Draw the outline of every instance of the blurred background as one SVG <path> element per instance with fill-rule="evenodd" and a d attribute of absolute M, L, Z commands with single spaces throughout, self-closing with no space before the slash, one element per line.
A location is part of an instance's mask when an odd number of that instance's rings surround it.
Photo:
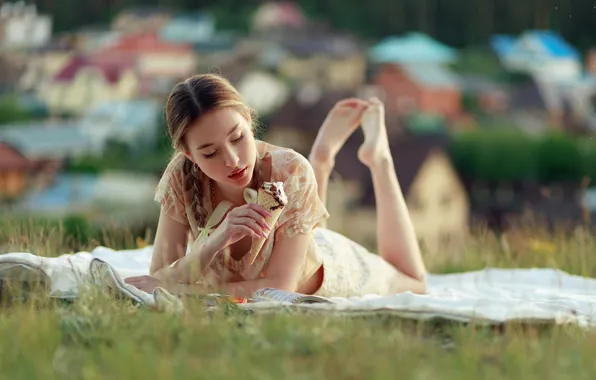
<path fill-rule="evenodd" d="M 223 74 L 235 84 L 249 104 L 257 110 L 263 127 L 259 137 L 307 155 L 318 129 L 330 108 L 341 98 L 378 96 L 385 102 L 388 127 L 397 173 L 422 245 L 429 252 L 487 230 L 498 233 L 530 224 L 571 231 L 578 226 L 591 227 L 591 216 L 596 209 L 596 188 L 592 184 L 596 171 L 596 21 L 596 2 L 584 0 L 369 0 L 365 2 L 320 0 L 280 1 L 242 0 L 0 0 L 0 213 L 4 220 L 40 220 L 64 224 L 86 242 L 108 225 L 127 229 L 149 241 L 160 211 L 152 195 L 172 152 L 164 131 L 163 103 L 173 84 L 193 74 L 209 72 Z M 374 200 L 370 176 L 355 156 L 363 136 L 359 130 L 340 152 L 329 196 L 330 227 L 369 247 L 374 247 L 375 235 Z"/>

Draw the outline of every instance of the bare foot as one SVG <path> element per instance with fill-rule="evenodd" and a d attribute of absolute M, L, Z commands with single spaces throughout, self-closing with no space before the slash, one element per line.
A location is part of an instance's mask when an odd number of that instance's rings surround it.
<path fill-rule="evenodd" d="M 377 98 L 371 98 L 369 106 L 363 114 L 362 123 L 362 127 L 364 134 L 365 141 L 358 151 L 358 158 L 363 164 L 370 168 L 376 166 L 389 159 L 391 159 L 391 155 L 388 140 L 385 122 L 384 104 Z"/>
<path fill-rule="evenodd" d="M 320 166 L 327 167 L 331 170 L 333 167 L 335 157 L 349 136 L 354 132 L 361 122 L 362 115 L 369 105 L 367 101 L 351 98 L 338 102 L 332 109 L 327 116 L 320 129 L 316 138 L 309 156 L 310 161 L 315 164 Z"/>

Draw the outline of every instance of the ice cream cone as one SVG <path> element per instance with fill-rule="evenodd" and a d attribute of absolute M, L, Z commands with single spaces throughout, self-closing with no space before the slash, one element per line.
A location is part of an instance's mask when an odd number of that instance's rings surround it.
<path fill-rule="evenodd" d="M 256 195 L 256 203 L 261 206 L 271 214 L 271 216 L 265 219 L 268 225 L 273 228 L 284 209 L 286 200 L 283 194 L 282 183 L 273 184 L 273 192 L 266 187 L 270 183 L 266 183 L 263 187 L 259 188 Z M 253 264 L 267 238 L 259 238 L 257 239 L 253 239 L 251 248 L 249 252 L 250 262 L 251 266 Z M 276 195 L 275 191 L 279 192 Z"/>

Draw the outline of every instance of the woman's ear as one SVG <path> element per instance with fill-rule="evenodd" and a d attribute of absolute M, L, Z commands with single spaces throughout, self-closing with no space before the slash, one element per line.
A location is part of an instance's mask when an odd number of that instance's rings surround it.
<path fill-rule="evenodd" d="M 191 155 L 189 151 L 184 150 L 183 153 L 186 157 L 188 159 L 193 162 L 194 162 L 194 160 Z"/>

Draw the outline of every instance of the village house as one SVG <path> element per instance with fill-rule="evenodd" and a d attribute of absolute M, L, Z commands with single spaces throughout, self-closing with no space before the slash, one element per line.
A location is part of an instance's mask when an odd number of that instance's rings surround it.
<path fill-rule="evenodd" d="M 411 33 L 403 37 L 388 37 L 371 48 L 369 55 L 371 65 L 369 83 L 376 88 L 380 98 L 384 101 L 388 118 L 397 118 L 417 113 L 426 113 L 440 116 L 449 119 L 455 118 L 461 114 L 462 110 L 461 90 L 458 78 L 448 66 L 456 61 L 457 55 L 453 49 L 438 42 L 423 34 L 417 33 Z"/>
<path fill-rule="evenodd" d="M 75 55 L 74 45 L 71 40 L 65 39 L 56 39 L 43 46 L 28 52 L 25 64 L 24 72 L 18 78 L 18 90 L 23 92 L 36 93 L 41 86 L 53 82 L 55 77 L 66 65 L 70 63 Z"/>
<path fill-rule="evenodd" d="M 18 79 L 24 71 L 25 67 L 25 58 L 20 56 L 15 57 L 15 54 L 0 53 L 0 74 L 0 94 L 5 93 L 9 93 L 13 94 L 17 88 L 18 84 Z"/>
<path fill-rule="evenodd" d="M 57 115 L 65 114 L 74 115 L 80 115 L 89 107 L 111 100 L 127 100 L 134 99 L 139 92 L 140 79 L 136 71 L 135 63 L 125 57 L 111 59 L 104 57 L 75 56 L 57 73 L 51 81 L 39 85 L 38 93 L 39 98 L 43 100 L 52 114 Z"/>
<path fill-rule="evenodd" d="M 423 250 L 428 254 L 435 254 L 442 247 L 452 244 L 459 244 L 466 238 L 469 230 L 470 205 L 465 187 L 453 165 L 446 150 L 446 142 L 445 138 L 429 135 L 420 136 L 404 136 L 390 140 L 390 147 L 394 160 L 396 174 L 413 224 Z M 352 191 L 347 208 L 337 208 L 333 223 L 348 234 L 366 245 L 371 246 L 376 239 L 376 219 L 374 191 L 369 171 L 357 160 L 357 150 L 363 140 L 360 134 L 354 134 L 337 156 L 335 171 L 337 180 L 341 180 L 343 187 Z"/>
<path fill-rule="evenodd" d="M 164 41 L 172 43 L 185 43 L 192 44 L 205 42 L 211 40 L 216 33 L 215 20 L 214 16 L 208 13 L 196 12 L 193 13 L 190 12 L 174 16 L 159 30 L 159 37 Z"/>
<path fill-rule="evenodd" d="M 491 38 L 491 46 L 504 67 L 509 70 L 535 75 L 551 81 L 577 79 L 583 74 L 583 66 L 580 53 L 557 33 L 552 31 L 528 30 L 517 37 L 506 35 L 496 35 Z"/>
<path fill-rule="evenodd" d="M 265 34 L 288 30 L 296 30 L 304 28 L 308 22 L 303 12 L 295 2 L 285 1 L 267 1 L 256 10 L 252 18 L 252 22 L 251 26 L 253 31 L 260 34 Z"/>
<path fill-rule="evenodd" d="M 303 12 L 296 4 L 289 2 L 268 2 L 261 6 L 255 13 L 252 23 L 252 33 L 250 37 L 260 44 L 259 62 L 265 66 L 273 69 L 283 77 L 295 83 L 314 82 L 332 90 L 351 90 L 363 84 L 365 80 L 366 59 L 359 44 L 354 37 L 331 30 L 328 26 L 307 19 Z"/>
<path fill-rule="evenodd" d="M 139 74 L 143 77 L 166 77 L 183 78 L 192 74 L 196 67 L 196 58 L 193 50 L 192 45 L 183 43 L 173 43 L 162 40 L 157 33 L 146 33 L 124 36 L 118 42 L 98 51 L 95 55 L 102 56 L 125 57 L 136 60 L 137 67 Z"/>
<path fill-rule="evenodd" d="M 175 43 L 162 40 L 157 32 L 151 33 L 134 34 L 123 36 L 118 42 L 96 52 L 93 56 L 111 60 L 124 59 L 133 62 L 135 71 L 141 79 L 140 88 L 141 94 L 148 95 L 153 94 L 154 90 L 163 88 L 161 83 L 166 82 L 168 86 L 174 82 L 184 79 L 196 73 L 197 65 L 197 57 L 191 44 L 183 43 Z"/>
<path fill-rule="evenodd" d="M 290 94 L 290 88 L 286 83 L 276 76 L 261 70 L 254 70 L 247 73 L 241 78 L 236 86 L 239 92 L 248 105 L 255 109 L 260 117 L 265 117 L 278 110 L 286 101 Z"/>
<path fill-rule="evenodd" d="M 458 79 L 448 70 L 442 66 L 434 64 L 409 64 L 395 65 L 388 64 L 380 66 L 374 77 L 374 84 L 383 90 L 388 113 L 397 116 L 405 116 L 418 113 L 426 113 L 443 116 L 448 119 L 456 118 L 461 112 L 461 97 Z"/>
<path fill-rule="evenodd" d="M 0 141 L 3 141 L 18 149 L 19 152 L 28 159 L 36 162 L 53 161 L 62 161 L 82 156 L 102 153 L 100 152 L 95 152 L 89 138 L 83 134 L 79 127 L 75 123 L 47 122 L 31 122 L 26 124 L 4 125 L 0 129 Z"/>
<path fill-rule="evenodd" d="M 87 26 L 77 29 L 68 35 L 68 37 L 74 50 L 80 54 L 92 54 L 97 51 L 117 43 L 122 36 L 122 33 L 110 29 L 106 26 Z"/>
<path fill-rule="evenodd" d="M 42 46 L 50 40 L 52 33 L 52 17 L 48 15 L 44 15 L 38 14 L 36 4 L 28 4 L 24 1 L 18 1 L 16 2 L 0 2 L 0 48 L 13 49 L 28 49 Z"/>
<path fill-rule="evenodd" d="M 142 151 L 154 149 L 161 134 L 162 106 L 158 101 L 138 99 L 121 101 L 117 100 L 107 101 L 88 108 L 77 123 L 81 134 L 86 137 L 94 152 L 104 152 L 109 141 L 117 141 L 125 144 L 133 150 Z"/>
<path fill-rule="evenodd" d="M 153 199 L 158 179 L 151 175 L 118 171 L 95 174 L 89 173 L 59 173 L 45 186 L 32 189 L 23 197 L 18 200 L 13 206 L 13 213 L 43 215 L 57 217 L 63 217 L 74 213 L 86 215 L 89 220 L 96 223 L 115 225 L 121 223 L 127 227 L 152 220 L 157 220 L 159 213 L 159 208 Z"/>
<path fill-rule="evenodd" d="M 143 6 L 138 6 L 134 7 L 130 7 L 123 10 L 115 16 L 111 24 L 113 30 L 123 34 L 155 33 L 165 26 L 171 19 L 173 15 L 169 11 L 159 7 Z"/>
<path fill-rule="evenodd" d="M 280 49 L 285 53 L 279 57 L 277 69 L 281 75 L 297 83 L 314 82 L 332 90 L 352 90 L 365 83 L 366 63 L 366 58 L 361 52 L 355 41 L 351 37 L 336 35 L 331 33 L 309 34 L 302 37 L 294 37 L 280 43 Z"/>
<path fill-rule="evenodd" d="M 9 200 L 13 200 L 24 194 L 27 188 L 27 183 L 30 171 L 32 167 L 32 162 L 28 159 L 13 146 L 5 142 L 0 141 L 0 202 Z"/>

